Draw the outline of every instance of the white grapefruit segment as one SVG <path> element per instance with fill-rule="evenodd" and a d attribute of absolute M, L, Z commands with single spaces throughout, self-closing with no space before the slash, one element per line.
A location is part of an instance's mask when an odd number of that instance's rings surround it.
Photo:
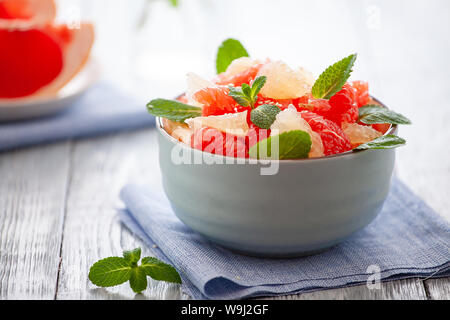
<path fill-rule="evenodd" d="M 361 144 L 369 142 L 383 135 L 382 134 L 369 126 L 360 125 L 356 123 L 343 123 L 342 128 L 344 132 L 349 139 L 353 147 L 359 146 Z"/>
<path fill-rule="evenodd" d="M 247 111 L 242 112 L 225 114 L 223 115 L 191 118 L 184 121 L 189 125 L 189 127 L 194 131 L 199 129 L 203 127 L 208 127 L 213 128 L 226 133 L 238 136 L 246 136 L 249 130 L 249 127 L 247 121 Z"/>
<path fill-rule="evenodd" d="M 72 79 L 75 77 L 84 66 L 88 60 L 94 40 L 94 29 L 92 24 L 88 23 L 82 23 L 80 29 L 71 29 L 71 41 L 64 43 L 62 48 L 64 60 L 63 68 L 60 74 L 49 84 L 38 90 L 35 94 L 37 96 L 41 96 L 54 95 Z"/>
<path fill-rule="evenodd" d="M 204 79 L 198 75 L 190 71 L 187 75 L 187 85 L 186 96 L 188 100 L 188 104 L 194 105 L 195 106 L 202 107 L 204 106 L 193 98 L 194 94 L 200 90 L 212 87 L 214 88 L 217 87 L 215 84 L 210 81 Z"/>
<path fill-rule="evenodd" d="M 263 96 L 275 99 L 292 99 L 300 97 L 311 91 L 310 83 L 312 82 L 311 78 L 312 78 L 311 74 L 302 69 L 295 70 L 291 69 L 288 65 L 281 61 L 273 61 L 275 62 L 270 62 L 261 67 L 258 73 L 258 76 L 266 76 L 267 80 L 260 92 Z"/>
<path fill-rule="evenodd" d="M 324 155 L 324 149 L 322 140 L 319 134 L 313 131 L 307 121 L 303 119 L 300 113 L 296 109 L 292 104 L 288 108 L 280 112 L 276 117 L 276 119 L 270 127 L 271 131 L 271 136 L 281 134 L 285 132 L 296 130 L 301 130 L 306 132 L 310 135 L 312 144 L 311 149 L 309 153 L 309 158 L 320 157 Z"/>

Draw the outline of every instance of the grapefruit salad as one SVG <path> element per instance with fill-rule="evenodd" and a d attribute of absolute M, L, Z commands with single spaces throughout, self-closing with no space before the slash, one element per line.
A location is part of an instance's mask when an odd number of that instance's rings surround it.
<path fill-rule="evenodd" d="M 247 51 L 239 41 L 234 39 L 227 39 L 220 46 L 217 54 L 216 63 L 217 74 L 214 79 L 207 80 L 194 73 L 187 74 L 187 91 L 175 100 L 155 99 L 146 104 L 150 114 L 160 117 L 163 129 L 174 138 L 187 145 L 205 152 L 219 155 L 243 158 L 298 159 L 324 157 L 354 151 L 394 148 L 406 144 L 405 140 L 389 132 L 392 126 L 412 123 L 406 117 L 384 107 L 370 96 L 368 83 L 363 81 L 348 81 L 357 56 L 353 54 L 331 65 L 316 80 L 311 72 L 301 67 L 292 68 L 282 61 L 275 61 L 268 59 L 261 60 L 250 58 Z"/>
<path fill-rule="evenodd" d="M 94 40 L 94 29 L 90 23 L 81 23 L 75 28 L 70 28 L 67 24 L 55 24 L 56 7 L 53 0 L 0 0 L 0 100 L 54 95 L 72 79 L 78 74 L 88 60 Z"/>

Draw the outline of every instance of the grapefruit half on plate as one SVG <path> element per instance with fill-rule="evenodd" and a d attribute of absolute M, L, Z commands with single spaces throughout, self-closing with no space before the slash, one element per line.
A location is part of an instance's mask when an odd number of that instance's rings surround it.
<path fill-rule="evenodd" d="M 9 20 L 10 23 L 12 19 L 13 20 L 17 20 L 32 21 L 35 23 L 43 23 L 53 21 L 56 15 L 56 6 L 54 0 L 0 0 L 0 22 L 6 22 L 4 20 Z"/>
<path fill-rule="evenodd" d="M 0 100 L 54 95 L 80 71 L 88 60 L 94 39 L 94 30 L 92 24 L 84 23 L 77 29 L 71 29 L 64 25 L 54 25 L 50 24 L 36 25 L 27 29 L 17 28 L 0 28 Z"/>

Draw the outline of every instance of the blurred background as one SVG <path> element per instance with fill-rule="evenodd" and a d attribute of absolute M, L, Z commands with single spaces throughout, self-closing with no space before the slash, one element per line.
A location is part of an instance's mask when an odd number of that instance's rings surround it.
<path fill-rule="evenodd" d="M 435 182 L 430 189 L 429 182 L 415 181 L 416 191 L 430 201 L 435 197 L 434 187 L 450 191 L 449 147 L 446 143 L 450 138 L 448 103 L 450 64 L 450 13 L 450 2 L 446 0 L 411 1 L 401 0 L 318 0 L 312 1 L 302 0 L 177 0 L 59 0 L 59 20 L 76 21 L 80 16 L 95 23 L 97 36 L 94 53 L 101 61 L 105 78 L 144 101 L 157 97 L 171 98 L 184 90 L 186 72 L 193 71 L 204 77 L 214 76 L 216 47 L 227 37 L 238 38 L 247 48 L 252 57 L 282 59 L 294 66 L 301 65 L 311 70 L 316 76 L 330 64 L 353 52 L 359 53 L 352 79 L 361 79 L 369 82 L 371 93 L 389 107 L 410 117 L 413 122 L 412 126 L 402 127 L 399 134 L 407 139 L 408 147 L 398 149 L 397 173 L 405 180 L 421 179 L 429 172 Z"/>

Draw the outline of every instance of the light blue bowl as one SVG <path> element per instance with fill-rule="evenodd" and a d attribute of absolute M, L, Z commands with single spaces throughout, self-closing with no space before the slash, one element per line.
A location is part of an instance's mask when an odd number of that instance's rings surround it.
<path fill-rule="evenodd" d="M 271 165 L 279 165 L 279 172 L 274 175 L 261 175 L 261 169 L 268 166 L 261 161 L 253 164 L 247 159 L 244 164 L 198 164 L 180 163 L 180 154 L 186 159 L 196 157 L 210 163 L 214 161 L 235 161 L 237 159 L 219 156 L 193 149 L 179 142 L 162 129 L 161 120 L 157 120 L 160 162 L 164 189 L 175 213 L 182 222 L 213 242 L 234 250 L 252 255 L 280 257 L 300 256 L 317 252 L 338 244 L 369 224 L 379 213 L 388 194 L 395 158 L 395 149 L 383 150 L 368 150 L 355 153 L 349 152 L 335 156 L 313 159 L 269 161 Z M 395 126 L 389 133 L 395 132 Z"/>

